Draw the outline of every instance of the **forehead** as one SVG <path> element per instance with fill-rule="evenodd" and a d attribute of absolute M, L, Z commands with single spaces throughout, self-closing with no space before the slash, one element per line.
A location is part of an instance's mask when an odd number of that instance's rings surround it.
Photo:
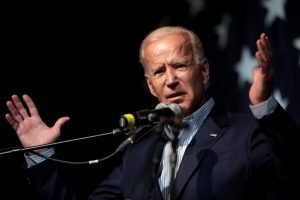
<path fill-rule="evenodd" d="M 150 61 L 154 59 L 157 60 L 157 59 L 170 58 L 168 59 L 174 58 L 175 54 L 177 56 L 181 55 L 182 56 L 186 56 L 191 54 L 192 46 L 188 37 L 187 34 L 181 33 L 176 33 L 178 34 L 165 35 L 155 40 L 151 41 L 149 41 L 145 48 L 145 56 L 147 61 Z"/>

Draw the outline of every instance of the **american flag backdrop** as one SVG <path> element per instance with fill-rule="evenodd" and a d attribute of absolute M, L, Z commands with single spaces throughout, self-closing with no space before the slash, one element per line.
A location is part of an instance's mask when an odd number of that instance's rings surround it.
<path fill-rule="evenodd" d="M 225 106 L 234 111 L 249 111 L 248 104 L 249 104 L 248 95 L 249 86 L 252 82 L 252 70 L 258 64 L 255 58 L 256 44 L 256 40 L 263 31 L 270 37 L 273 53 L 273 64 L 275 72 L 274 89 L 274 95 L 279 102 L 288 112 L 299 125 L 300 123 L 300 21 L 299 23 L 300 15 L 299 11 L 300 5 L 300 1 L 294 0 L 231 0 L 227 1 L 201 0 L 186 0 L 184 3 L 180 1 L 181 6 L 177 6 L 173 13 L 164 20 L 172 24 L 181 23 L 198 32 L 203 42 L 208 55 L 211 68 L 211 84 L 212 92 Z M 181 10 L 185 10 L 183 15 Z"/>

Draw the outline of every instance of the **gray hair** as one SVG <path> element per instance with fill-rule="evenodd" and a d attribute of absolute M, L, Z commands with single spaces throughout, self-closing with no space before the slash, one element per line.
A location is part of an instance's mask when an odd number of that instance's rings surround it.
<path fill-rule="evenodd" d="M 175 34 L 182 33 L 187 34 L 191 43 L 192 47 L 194 62 L 198 64 L 199 64 L 202 59 L 205 58 L 205 55 L 202 43 L 199 37 L 192 31 L 184 27 L 178 26 L 165 26 L 156 29 L 148 34 L 145 38 L 141 44 L 139 54 L 139 58 L 140 62 L 145 69 L 145 65 L 146 66 L 144 50 L 148 43 L 154 42 L 162 38 L 171 34 Z"/>

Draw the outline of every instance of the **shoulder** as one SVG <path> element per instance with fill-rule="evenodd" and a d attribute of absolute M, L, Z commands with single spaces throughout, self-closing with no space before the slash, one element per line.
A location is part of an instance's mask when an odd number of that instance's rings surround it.
<path fill-rule="evenodd" d="M 243 126 L 243 127 L 251 125 L 256 126 L 258 126 L 258 120 L 254 118 L 254 116 L 249 112 L 250 113 L 237 112 L 233 112 L 225 110 L 224 108 L 217 104 L 216 104 L 210 114 L 209 117 L 211 117 L 214 121 L 219 127 L 234 126 Z"/>

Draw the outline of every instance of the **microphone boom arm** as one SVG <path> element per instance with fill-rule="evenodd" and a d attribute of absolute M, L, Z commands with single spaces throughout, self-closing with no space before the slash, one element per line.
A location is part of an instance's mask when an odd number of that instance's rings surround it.
<path fill-rule="evenodd" d="M 91 139 L 104 136 L 111 135 L 115 135 L 121 133 L 126 133 L 130 131 L 130 129 L 115 129 L 111 132 L 94 135 L 78 138 L 61 141 L 51 143 L 47 144 L 39 145 L 30 147 L 20 148 L 14 148 L 16 147 L 0 149 L 0 155 L 8 154 L 12 153 L 21 152 L 26 152 L 35 150 L 45 148 L 56 146 L 58 145 L 70 143 L 83 140 Z M 9 150 L 6 149 L 11 149 Z"/>

